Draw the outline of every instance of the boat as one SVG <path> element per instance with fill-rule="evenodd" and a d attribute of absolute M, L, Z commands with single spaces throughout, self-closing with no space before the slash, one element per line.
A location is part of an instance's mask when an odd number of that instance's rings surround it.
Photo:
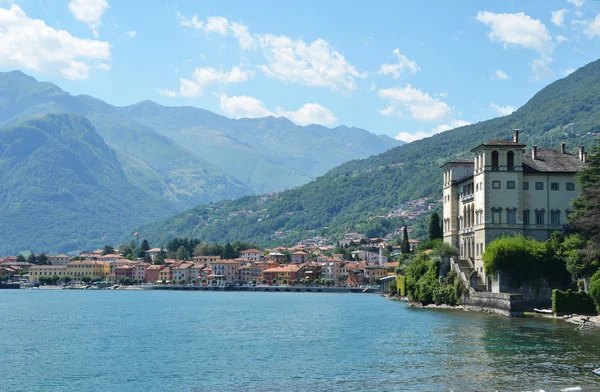
<path fill-rule="evenodd" d="M 600 376 L 600 368 L 593 370 L 592 372 L 596 375 Z"/>
<path fill-rule="evenodd" d="M 534 308 L 534 313 L 547 314 L 553 314 L 553 311 L 550 309 L 540 309 Z"/>

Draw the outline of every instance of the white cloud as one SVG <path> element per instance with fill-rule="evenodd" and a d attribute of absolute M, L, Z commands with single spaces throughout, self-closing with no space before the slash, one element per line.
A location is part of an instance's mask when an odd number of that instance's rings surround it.
<path fill-rule="evenodd" d="M 575 7 L 579 8 L 583 5 L 584 1 L 582 0 L 567 0 L 567 2 L 572 4 L 576 6 Z"/>
<path fill-rule="evenodd" d="M 505 80 L 510 79 L 510 76 L 503 71 L 498 69 L 498 70 L 495 71 L 494 76 L 492 76 L 491 80 Z"/>
<path fill-rule="evenodd" d="M 348 63 L 345 58 L 326 41 L 318 39 L 309 44 L 301 40 L 293 40 L 284 36 L 276 36 L 267 34 L 259 36 L 259 43 L 269 64 L 259 66 L 266 76 L 276 78 L 286 82 L 296 83 L 307 86 L 327 87 L 337 91 L 344 91 L 356 89 L 355 78 L 361 78 L 365 76 L 358 72 L 355 67 Z"/>
<path fill-rule="evenodd" d="M 220 109 L 228 116 L 235 118 L 256 118 L 270 116 L 282 117 L 283 116 L 300 125 L 316 124 L 325 125 L 333 125 L 337 120 L 332 111 L 317 103 L 306 103 L 295 111 L 288 111 L 278 107 L 275 112 L 270 111 L 261 100 L 248 96 L 236 96 L 230 97 L 223 93 L 218 96 Z"/>
<path fill-rule="evenodd" d="M 560 35 L 556 35 L 558 36 L 555 36 L 555 39 L 557 43 L 561 43 L 569 40 L 564 36 Z"/>
<path fill-rule="evenodd" d="M 385 107 L 387 108 L 385 108 L 381 110 L 379 110 L 379 113 L 383 115 L 391 115 L 395 113 L 393 106 L 389 105 Z M 401 114 L 402 113 L 398 114 L 401 115 Z"/>
<path fill-rule="evenodd" d="M 136 31 L 133 30 L 131 31 L 126 32 L 126 33 L 130 38 L 134 38 L 136 35 L 137 34 Z"/>
<path fill-rule="evenodd" d="M 554 72 L 550 68 L 548 64 L 550 60 L 541 58 L 543 59 L 536 59 L 532 61 L 531 66 L 532 71 L 531 80 L 534 81 L 538 81 L 551 78 L 554 76 Z"/>
<path fill-rule="evenodd" d="M 514 107 L 509 105 L 503 106 L 498 105 L 491 102 L 490 107 L 492 109 L 499 114 L 503 116 L 509 115 L 515 111 Z"/>
<path fill-rule="evenodd" d="M 286 111 L 280 108 L 276 110 L 277 116 L 283 116 L 300 125 L 316 124 L 329 126 L 334 124 L 337 120 L 332 111 L 316 103 L 306 103 L 296 111 Z"/>
<path fill-rule="evenodd" d="M 231 34 L 237 39 L 242 49 L 247 50 L 253 49 L 255 46 L 255 41 L 251 34 L 248 31 L 248 27 L 240 23 L 230 21 L 226 18 L 219 16 L 212 16 L 207 18 L 206 22 L 199 20 L 197 15 L 195 15 L 190 19 L 186 19 L 182 14 L 178 13 L 181 26 L 189 27 L 198 30 L 203 30 L 206 34 L 213 33 L 225 36 Z"/>
<path fill-rule="evenodd" d="M 102 41 L 74 37 L 68 32 L 64 30 L 58 30 L 46 25 L 43 20 L 29 18 L 18 5 L 14 4 L 8 9 L 0 8 L 0 65 L 7 67 L 24 68 L 46 73 L 58 73 L 69 79 L 86 79 L 91 68 L 110 69 L 109 65 L 104 62 L 110 60 L 110 44 Z"/>
<path fill-rule="evenodd" d="M 263 102 L 253 97 L 247 96 L 240 96 L 228 97 L 224 92 L 219 96 L 219 106 L 222 112 L 229 116 L 237 119 L 240 118 L 253 118 L 264 117 L 273 115 L 273 113 L 264 106 Z"/>
<path fill-rule="evenodd" d="M 404 132 L 400 132 L 396 135 L 395 139 L 403 141 L 408 143 L 425 138 L 430 137 L 434 135 L 445 131 L 463 126 L 471 124 L 469 122 L 461 120 L 454 120 L 447 124 L 443 124 L 439 125 L 428 132 L 422 131 L 418 131 L 414 133 Z"/>
<path fill-rule="evenodd" d="M 396 64 L 392 64 L 386 63 L 381 65 L 380 69 L 379 74 L 388 75 L 392 75 L 393 78 L 396 79 L 407 69 L 414 75 L 420 69 L 416 62 L 410 60 L 405 56 L 399 52 L 399 49 L 394 49 L 393 53 L 396 57 L 398 61 Z"/>
<path fill-rule="evenodd" d="M 574 72 L 575 70 L 575 68 L 568 68 L 563 71 L 563 72 L 565 76 L 567 76 Z"/>
<path fill-rule="evenodd" d="M 92 30 L 95 37 L 98 37 L 97 29 L 101 26 L 101 18 L 105 11 L 110 6 L 106 0 L 69 0 L 68 8 L 75 18 L 87 24 Z"/>
<path fill-rule="evenodd" d="M 517 45 L 534 50 L 543 56 L 547 56 L 553 52 L 553 43 L 550 35 L 545 25 L 539 19 L 533 19 L 524 13 L 506 14 L 497 14 L 485 11 L 486 12 L 478 12 L 477 17 L 478 20 L 488 25 L 491 29 L 488 37 L 493 41 L 503 43 L 505 48 L 511 45 Z"/>
<path fill-rule="evenodd" d="M 188 97 L 195 97 L 203 95 L 203 89 L 210 85 L 219 84 L 223 85 L 244 82 L 250 79 L 254 76 L 254 72 L 249 70 L 245 70 L 235 65 L 230 71 L 217 70 L 211 67 L 199 68 L 195 69 L 190 79 L 182 78 L 180 80 L 180 87 L 179 94 Z"/>
<path fill-rule="evenodd" d="M 586 28 L 584 32 L 587 37 L 591 39 L 595 37 L 596 36 L 600 36 L 600 14 L 597 14 L 595 18 Z"/>
<path fill-rule="evenodd" d="M 170 97 L 175 97 L 177 94 L 178 93 L 174 90 L 161 89 L 157 89 L 157 92 L 162 95 Z"/>
<path fill-rule="evenodd" d="M 569 11 L 565 9 L 560 9 L 562 10 L 551 11 L 551 20 L 553 24 L 560 27 L 564 27 L 564 24 L 565 14 Z"/>
<path fill-rule="evenodd" d="M 420 89 L 414 88 L 409 84 L 402 88 L 397 88 L 379 89 L 378 92 L 379 97 L 388 100 L 395 111 L 401 108 L 407 110 L 410 114 L 411 118 L 423 121 L 442 121 L 447 120 L 453 117 L 452 109 L 446 103 L 423 92 Z M 387 109 L 385 114 L 389 115 L 393 114 Z"/>

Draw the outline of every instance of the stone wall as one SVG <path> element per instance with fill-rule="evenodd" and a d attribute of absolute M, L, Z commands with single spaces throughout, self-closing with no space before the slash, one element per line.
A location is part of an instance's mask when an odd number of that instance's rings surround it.
<path fill-rule="evenodd" d="M 520 294 L 494 293 L 486 292 L 476 292 L 475 290 L 471 289 L 468 295 L 464 297 L 465 306 L 468 310 L 489 312 L 509 316 L 516 316 L 520 317 L 524 316 L 524 307 L 523 296 Z"/>

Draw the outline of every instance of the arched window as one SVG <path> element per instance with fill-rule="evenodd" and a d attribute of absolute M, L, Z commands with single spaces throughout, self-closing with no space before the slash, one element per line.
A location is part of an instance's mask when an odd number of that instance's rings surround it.
<path fill-rule="evenodd" d="M 492 154 L 492 170 L 496 171 L 499 170 L 499 155 L 497 151 L 493 151 Z"/>
<path fill-rule="evenodd" d="M 507 170 L 510 171 L 514 171 L 514 152 L 510 151 L 507 154 Z"/>

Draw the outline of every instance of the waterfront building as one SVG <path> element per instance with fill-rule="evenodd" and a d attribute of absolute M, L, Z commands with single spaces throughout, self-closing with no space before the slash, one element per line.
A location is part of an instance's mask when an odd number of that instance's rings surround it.
<path fill-rule="evenodd" d="M 350 253 L 356 258 L 358 255 L 358 257 L 361 261 L 365 261 L 368 263 L 379 263 L 380 259 L 380 254 L 378 253 L 368 251 L 364 250 L 357 250 Z M 387 258 L 385 256 L 381 256 L 383 263 L 387 262 Z"/>
<path fill-rule="evenodd" d="M 558 150 L 533 147 L 528 152 L 525 145 L 519 142 L 519 132 L 515 129 L 512 141 L 496 140 L 479 145 L 472 150 L 474 158 L 455 159 L 442 165 L 443 173 L 443 223 L 444 241 L 458 248 L 462 259 L 478 274 L 479 286 L 493 292 L 505 291 L 500 277 L 492 280 L 487 277 L 483 265 L 482 256 L 489 243 L 505 234 L 510 235 L 519 234 L 539 240 L 547 240 L 553 231 L 563 232 L 571 209 L 571 202 L 579 193 L 575 176 L 584 166 L 586 159 L 584 148 L 580 146 L 577 154 L 568 153 L 564 142 Z"/>
<path fill-rule="evenodd" d="M 47 256 L 49 261 L 51 265 L 66 265 L 70 260 L 69 256 L 62 254 L 56 256 L 52 255 Z"/>
<path fill-rule="evenodd" d="M 34 265 L 29 268 L 29 282 L 34 284 L 39 282 L 39 278 L 44 277 L 50 277 L 57 276 L 60 278 L 70 275 L 67 272 L 67 267 L 64 265 L 57 266 L 47 265 Z"/>
<path fill-rule="evenodd" d="M 147 283 L 154 283 L 161 280 L 160 278 L 159 280 L 159 273 L 162 269 L 166 268 L 162 265 L 151 265 L 146 268 L 144 281 Z"/>
<path fill-rule="evenodd" d="M 158 273 L 158 281 L 161 282 L 171 282 L 173 277 L 171 268 L 169 267 L 163 267 Z"/>
<path fill-rule="evenodd" d="M 141 281 L 145 281 L 146 269 L 151 265 L 147 263 L 137 263 L 139 264 L 133 266 L 132 274 L 132 278 L 135 280 Z"/>
<path fill-rule="evenodd" d="M 114 274 L 116 279 L 116 281 L 118 281 L 123 278 L 132 278 L 134 266 L 128 265 L 121 265 L 116 267 L 114 270 Z"/>
<path fill-rule="evenodd" d="M 242 264 L 245 260 L 235 259 L 233 260 L 220 260 L 216 261 L 211 264 L 212 272 L 213 277 L 219 277 L 223 280 L 227 282 L 239 282 L 239 269 Z"/>
<path fill-rule="evenodd" d="M 388 275 L 388 270 L 385 266 L 376 264 L 369 264 L 364 267 L 363 271 L 364 277 L 368 284 L 377 284 L 380 279 Z"/>
<path fill-rule="evenodd" d="M 90 260 L 76 260 L 68 262 L 66 265 L 67 274 L 77 280 L 84 276 L 87 276 L 93 279 L 96 278 L 100 278 L 104 279 L 110 272 L 110 268 L 109 263 L 104 261 Z"/>
<path fill-rule="evenodd" d="M 221 256 L 217 256 L 209 255 L 211 256 L 206 256 L 200 255 L 202 256 L 194 256 L 192 260 L 196 264 L 208 264 L 216 261 L 221 260 Z"/>
<path fill-rule="evenodd" d="M 288 285 L 295 281 L 299 281 L 303 278 L 304 270 L 304 266 L 291 264 L 289 265 L 266 269 L 263 272 L 263 279 L 261 280 L 266 280 L 268 284 L 271 284 L 274 279 L 278 283 L 283 284 L 284 280 Z"/>
<path fill-rule="evenodd" d="M 189 283 L 190 281 L 190 270 L 191 268 L 194 264 L 188 262 L 184 262 L 184 263 L 172 268 L 173 276 L 173 281 L 177 283 L 186 282 L 184 283 Z"/>

